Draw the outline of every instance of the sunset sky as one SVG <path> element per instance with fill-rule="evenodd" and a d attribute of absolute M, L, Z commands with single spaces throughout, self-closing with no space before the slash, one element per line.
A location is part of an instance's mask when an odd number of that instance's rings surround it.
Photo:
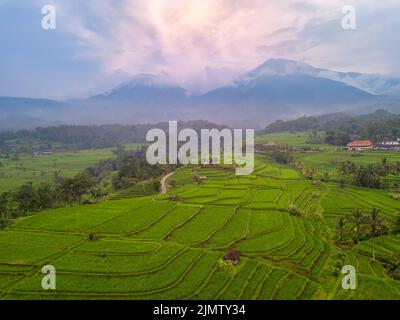
<path fill-rule="evenodd" d="M 109 89 L 139 73 L 167 73 L 173 75 L 175 82 L 194 92 L 202 92 L 227 83 L 242 73 L 273 57 L 299 60 L 320 67 L 342 71 L 355 71 L 373 73 L 400 73 L 400 0 L 351 0 L 347 1 L 333 0 L 156 0 L 0 0 L 0 96 L 13 96 L 47 97 L 60 99 L 86 96 Z M 41 8 L 48 3 L 57 8 L 57 30 L 46 31 L 41 28 Z M 341 23 L 343 5 L 355 5 L 357 12 L 357 30 L 343 31 Z"/>

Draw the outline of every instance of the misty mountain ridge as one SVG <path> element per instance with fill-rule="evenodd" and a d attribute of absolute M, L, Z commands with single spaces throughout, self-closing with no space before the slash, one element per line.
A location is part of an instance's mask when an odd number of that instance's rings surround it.
<path fill-rule="evenodd" d="M 51 122 L 59 121 L 76 124 L 131 123 L 154 123 L 159 121 L 204 119 L 227 125 L 260 127 L 279 119 L 293 119 L 305 114 L 316 115 L 334 111 L 371 110 L 372 104 L 376 110 L 381 105 L 385 105 L 392 111 L 400 111 L 400 105 L 394 96 L 386 95 L 390 91 L 396 92 L 400 79 L 390 79 L 386 76 L 368 75 L 357 73 L 344 73 L 317 68 L 302 62 L 280 59 L 270 59 L 256 68 L 238 77 L 230 85 L 213 90 L 201 95 L 189 95 L 187 90 L 173 81 L 171 76 L 164 72 L 158 75 L 140 74 L 128 81 L 106 92 L 81 100 L 62 103 L 46 99 L 10 98 L 0 98 L 0 109 L 6 117 L 24 116 Z"/>
<path fill-rule="evenodd" d="M 376 95 L 386 95 L 399 98 L 400 96 L 400 76 L 383 75 L 375 74 L 366 74 L 354 72 L 340 72 L 314 67 L 305 63 L 291 60 L 279 59 L 271 59 L 269 60 L 252 71 L 244 75 L 240 80 L 243 81 L 248 81 L 253 78 L 269 75 L 304 75 L 338 81 L 370 93 Z"/>

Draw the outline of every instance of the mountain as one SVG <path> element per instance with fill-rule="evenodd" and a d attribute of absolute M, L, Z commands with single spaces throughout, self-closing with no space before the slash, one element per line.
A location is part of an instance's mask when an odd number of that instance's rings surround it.
<path fill-rule="evenodd" d="M 187 100 L 187 93 L 185 89 L 176 84 L 168 74 L 164 73 L 158 75 L 146 74 L 140 74 L 134 77 L 129 81 L 122 84 L 108 91 L 74 103 L 75 106 L 79 106 L 81 118 L 75 120 L 81 123 L 80 119 L 90 119 L 91 123 L 120 123 L 125 124 L 167 121 L 173 119 L 187 120 L 199 118 L 189 118 L 179 117 L 180 112 L 183 108 L 184 104 Z"/>
<path fill-rule="evenodd" d="M 2 115 L 0 126 L 10 118 L 16 119 L 24 116 L 24 127 L 31 117 L 33 123 L 44 123 L 60 121 L 73 124 L 150 123 L 172 120 L 184 120 L 203 119 L 234 127 L 260 127 L 279 119 L 288 120 L 306 115 L 316 115 L 330 112 L 353 111 L 359 114 L 382 108 L 395 112 L 399 111 L 399 103 L 396 99 L 376 93 L 376 91 L 363 89 L 365 87 L 384 92 L 395 90 L 398 84 L 397 80 L 386 81 L 383 75 L 376 81 L 378 76 L 355 73 L 344 73 L 317 68 L 301 62 L 281 59 L 271 59 L 240 76 L 227 86 L 216 89 L 201 95 L 189 95 L 185 88 L 174 82 L 173 77 L 166 73 L 156 74 L 139 74 L 128 81 L 106 92 L 81 100 L 73 100 L 63 103 L 51 100 L 22 98 L 0 98 L 0 108 Z"/>
<path fill-rule="evenodd" d="M 334 106 L 338 109 L 346 109 L 350 106 L 356 106 L 381 101 L 380 97 L 348 85 L 341 82 L 319 77 L 320 69 L 298 62 L 279 59 L 272 59 L 233 81 L 232 85 L 214 90 L 199 96 L 188 96 L 186 90 L 173 82 L 172 77 L 165 73 L 160 75 L 142 74 L 135 77 L 130 81 L 102 94 L 92 97 L 84 103 L 88 105 L 95 104 L 98 112 L 107 112 L 107 108 L 117 108 L 127 114 L 135 114 L 143 118 L 150 113 L 155 117 L 178 114 L 180 118 L 187 119 L 194 116 L 203 118 L 233 121 L 244 118 L 242 112 L 245 111 L 249 120 L 264 118 L 268 118 L 267 113 L 287 115 L 324 112 Z M 157 120 L 167 120 L 163 118 Z"/>
<path fill-rule="evenodd" d="M 20 112 L 26 116 L 29 112 L 29 114 L 39 114 L 51 110 L 62 107 L 64 104 L 57 101 L 46 99 L 23 98 L 17 97 L 0 97 L 0 110 L 2 115 L 19 113 Z"/>
<path fill-rule="evenodd" d="M 207 106 L 233 117 L 234 115 L 249 118 L 267 120 L 275 120 L 279 118 L 291 118 L 305 114 L 319 114 L 334 110 L 339 111 L 345 111 L 369 104 L 375 104 L 383 102 L 386 98 L 367 92 L 339 81 L 332 80 L 327 78 L 319 77 L 320 70 L 304 63 L 279 59 L 272 59 L 234 80 L 232 85 L 217 89 L 197 98 L 197 105 L 202 106 Z"/>
<path fill-rule="evenodd" d="M 396 98 L 400 98 L 400 76 L 392 75 L 367 74 L 352 72 L 340 72 L 319 68 L 300 62 L 291 60 L 279 59 L 270 59 L 265 63 L 244 76 L 251 79 L 255 77 L 259 77 L 263 75 L 304 75 L 337 81 L 370 93 L 376 95 L 385 95 Z"/>
<path fill-rule="evenodd" d="M 150 104 L 167 103 L 176 102 L 180 102 L 186 98 L 186 90 L 174 84 L 172 78 L 166 74 L 162 74 L 158 76 L 149 74 L 141 74 L 136 76 L 128 82 L 120 85 L 112 90 L 90 98 L 89 100 L 99 102 L 110 102 L 108 101 L 133 103 Z"/>
<path fill-rule="evenodd" d="M 57 101 L 46 99 L 23 98 L 15 97 L 0 97 L 0 129 L 12 129 L 29 128 L 52 125 L 59 123 L 62 119 L 62 115 L 64 112 L 67 105 Z"/>

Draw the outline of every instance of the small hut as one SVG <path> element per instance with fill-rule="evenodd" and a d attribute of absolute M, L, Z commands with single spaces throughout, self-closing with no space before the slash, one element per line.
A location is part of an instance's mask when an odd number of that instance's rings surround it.
<path fill-rule="evenodd" d="M 224 257 L 224 260 L 229 261 L 230 261 L 235 265 L 239 263 L 240 262 L 240 258 L 241 254 L 240 252 L 235 249 L 237 248 L 231 247 L 228 250 L 228 251 Z"/>

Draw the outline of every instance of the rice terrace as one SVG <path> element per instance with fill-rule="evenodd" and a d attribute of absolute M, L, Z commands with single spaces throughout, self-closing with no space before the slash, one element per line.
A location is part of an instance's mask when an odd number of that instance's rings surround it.
<path fill-rule="evenodd" d="M 394 234 L 376 238 L 377 261 L 371 261 L 371 240 L 362 241 L 357 252 L 355 247 L 337 246 L 334 230 L 337 220 L 356 208 L 368 210 L 378 208 L 391 225 L 395 223 L 398 203 L 385 192 L 347 187 L 341 190 L 334 183 L 314 182 L 306 179 L 293 168 L 267 161 L 258 156 L 253 176 L 237 177 L 232 169 L 219 166 L 209 167 L 180 167 L 168 180 L 174 179 L 175 186 L 166 194 L 146 196 L 132 196 L 95 205 L 55 209 L 20 218 L 5 231 L 0 233 L 0 286 L 3 299 L 377 299 L 400 299 L 400 282 L 390 277 L 382 261 L 400 251 L 400 238 Z M 357 268 L 358 289 L 346 291 L 341 287 L 341 267 L 349 263 Z M 41 286 L 41 268 L 49 263 L 57 269 L 57 289 L 44 292 Z M 235 248 L 241 255 L 238 264 L 226 263 L 223 258 L 229 248 Z M 193 174 L 204 177 L 201 183 L 193 182 Z M 301 214 L 293 214 L 293 205 Z M 96 240 L 89 239 L 91 234 L 96 234 Z"/>
<path fill-rule="evenodd" d="M 31 316 L 34 308 L 55 318 L 86 304 L 93 319 L 93 311 L 115 318 L 118 311 L 134 318 L 142 311 L 153 319 L 252 318 L 257 312 L 269 317 L 276 306 L 280 316 L 292 311 L 298 319 L 302 306 L 309 315 L 347 315 L 346 306 L 359 318 L 359 311 L 388 313 L 388 304 L 398 307 L 400 299 L 400 59 L 400 1 L 286 0 L 152 0 L 26 1 L 0 0 L 0 309 L 9 306 L 13 316 L 24 310 Z M 320 314 L 307 301 L 324 301 L 324 311 Z M 385 300 L 385 307 L 376 307 L 369 301 Z"/>

